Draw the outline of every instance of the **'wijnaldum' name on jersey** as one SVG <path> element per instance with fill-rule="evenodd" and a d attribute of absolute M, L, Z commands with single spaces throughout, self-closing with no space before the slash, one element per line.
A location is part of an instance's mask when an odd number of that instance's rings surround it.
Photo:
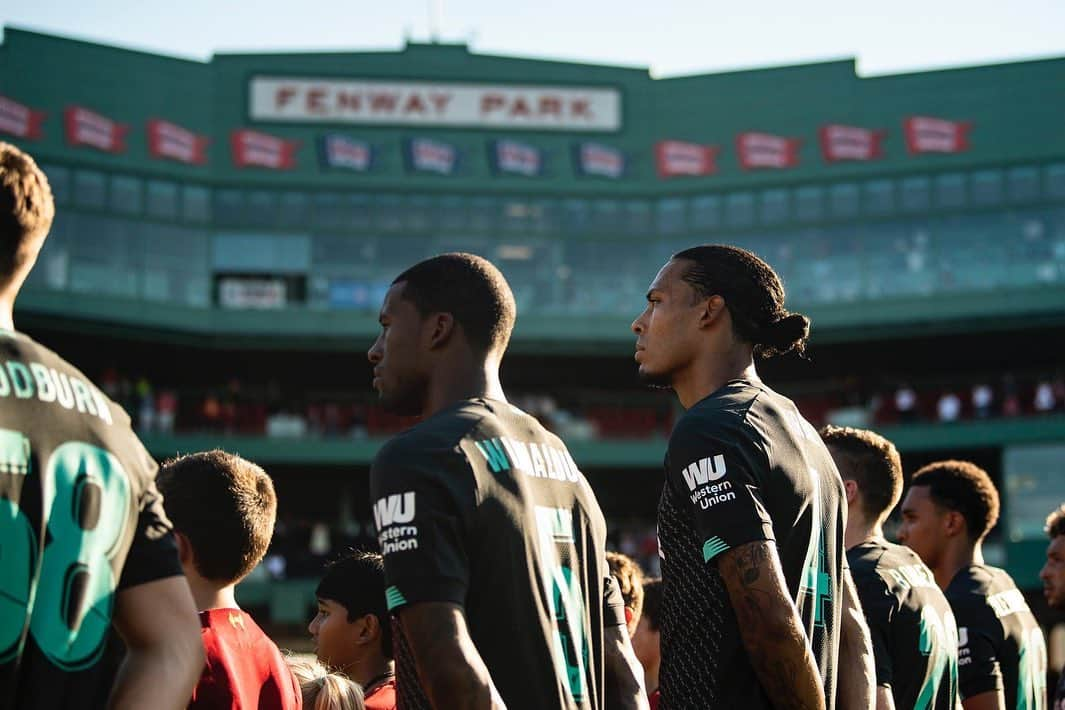
<path fill-rule="evenodd" d="M 104 396 L 92 385 L 80 379 L 47 367 L 37 362 L 24 363 L 17 360 L 6 360 L 0 368 L 0 398 L 30 399 L 35 397 L 41 402 L 54 404 L 69 410 L 76 409 L 80 412 L 96 416 L 108 424 L 113 424 L 110 409 Z"/>
<path fill-rule="evenodd" d="M 499 437 L 474 442 L 476 450 L 482 455 L 493 473 L 511 469 L 533 477 L 573 482 L 580 480 L 579 470 L 568 452 L 563 448 L 556 448 L 543 443 L 528 443 L 515 440 L 508 437 Z"/>

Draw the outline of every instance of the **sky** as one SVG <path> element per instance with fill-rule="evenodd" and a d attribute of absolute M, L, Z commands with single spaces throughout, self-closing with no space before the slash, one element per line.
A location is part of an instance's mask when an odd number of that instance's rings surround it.
<path fill-rule="evenodd" d="M 0 4 L 0 22 L 9 25 L 194 59 L 206 59 L 216 52 L 396 50 L 408 39 L 467 43 L 474 52 L 646 67 L 656 76 L 671 76 L 856 57 L 859 73 L 866 76 L 1052 56 L 1065 56 L 1065 0 L 748 0 L 614 0 L 324 0 L 183 0 L 179 2 L 115 0 L 13 0 Z"/>

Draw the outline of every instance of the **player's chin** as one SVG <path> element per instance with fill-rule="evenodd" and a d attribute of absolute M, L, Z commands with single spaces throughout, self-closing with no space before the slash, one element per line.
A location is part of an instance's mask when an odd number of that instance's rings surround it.
<path fill-rule="evenodd" d="M 654 369 L 646 363 L 641 363 L 638 369 L 638 376 L 641 382 L 647 386 L 655 388 L 667 388 L 671 387 L 672 381 L 670 373 L 663 371 L 658 371 Z"/>

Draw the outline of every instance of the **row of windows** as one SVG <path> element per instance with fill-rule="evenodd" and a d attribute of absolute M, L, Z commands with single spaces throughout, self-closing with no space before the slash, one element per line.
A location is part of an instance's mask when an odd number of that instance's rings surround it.
<path fill-rule="evenodd" d="M 229 228 L 256 227 L 301 230 L 305 229 L 394 233 L 430 231 L 449 232 L 548 234 L 594 233 L 644 235 L 655 233 L 666 235 L 705 231 L 925 213 L 931 211 L 1027 204 L 1044 200 L 1065 200 L 1065 162 L 1042 167 L 1030 166 L 834 184 L 657 199 L 541 199 L 224 189 L 210 190 L 206 187 L 52 166 L 45 166 L 58 204 L 105 210 L 121 216 L 139 216 Z"/>

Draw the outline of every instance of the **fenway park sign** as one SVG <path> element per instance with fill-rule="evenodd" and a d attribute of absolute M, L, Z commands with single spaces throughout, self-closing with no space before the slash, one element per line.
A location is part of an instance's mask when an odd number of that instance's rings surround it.
<path fill-rule="evenodd" d="M 611 88 L 501 85 L 363 80 L 343 80 L 258 76 L 249 80 L 249 118 L 255 121 L 466 127 L 510 129 L 616 131 L 621 128 L 621 99 L 619 91 Z"/>

